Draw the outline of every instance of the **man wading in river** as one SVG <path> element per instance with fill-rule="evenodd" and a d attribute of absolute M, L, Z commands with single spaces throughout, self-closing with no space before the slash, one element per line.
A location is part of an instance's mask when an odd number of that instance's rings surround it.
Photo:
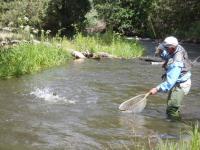
<path fill-rule="evenodd" d="M 166 38 L 165 39 L 161 45 L 160 43 L 156 51 L 156 55 L 159 55 L 165 62 L 162 67 L 166 70 L 164 71 L 166 71 L 164 75 L 162 75 L 162 79 L 165 79 L 165 81 L 157 86 L 151 89 L 150 92 L 153 95 L 157 93 L 158 92 L 169 92 L 167 103 L 167 108 L 166 113 L 168 118 L 171 119 L 180 119 L 180 108 L 184 95 L 187 95 L 190 89 L 191 85 L 191 71 L 190 73 L 191 67 L 191 63 L 185 50 L 181 45 L 179 45 L 178 41 L 175 37 L 171 36 Z"/>

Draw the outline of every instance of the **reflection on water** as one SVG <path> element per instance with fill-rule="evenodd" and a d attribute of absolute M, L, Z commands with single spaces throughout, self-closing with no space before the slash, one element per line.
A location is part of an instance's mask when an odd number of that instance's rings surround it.
<path fill-rule="evenodd" d="M 159 94 L 155 96 L 149 96 L 145 110 L 140 114 L 136 115 L 123 113 L 117 109 L 120 103 L 134 96 L 145 93 L 152 87 L 161 82 L 160 76 L 162 73 L 160 66 L 152 66 L 148 64 L 137 63 L 132 60 L 104 60 L 100 61 L 90 60 L 79 62 L 73 62 L 68 65 L 63 65 L 58 68 L 54 68 L 32 75 L 23 76 L 23 77 L 0 81 L 0 130 L 0 149 L 30 150 L 41 149 L 70 149 L 74 150 L 81 149 L 87 150 L 102 149 L 140 149 L 143 147 L 153 148 L 160 139 L 179 139 L 181 131 L 188 129 L 188 125 L 184 123 L 193 121 L 200 119 L 199 110 L 200 102 L 198 97 L 200 96 L 200 81 L 199 77 L 200 71 L 200 66 L 195 66 L 192 71 L 193 75 L 192 78 L 193 84 L 191 93 L 185 98 L 182 109 L 183 122 L 179 122 L 171 122 L 167 120 L 165 114 L 167 94 Z M 153 46 L 150 42 L 149 45 Z"/>

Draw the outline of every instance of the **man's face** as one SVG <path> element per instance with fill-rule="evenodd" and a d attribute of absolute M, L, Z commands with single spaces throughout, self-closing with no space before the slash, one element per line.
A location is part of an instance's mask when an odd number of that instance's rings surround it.
<path fill-rule="evenodd" d="M 173 54 L 175 51 L 175 47 L 168 47 L 167 50 L 169 54 Z"/>

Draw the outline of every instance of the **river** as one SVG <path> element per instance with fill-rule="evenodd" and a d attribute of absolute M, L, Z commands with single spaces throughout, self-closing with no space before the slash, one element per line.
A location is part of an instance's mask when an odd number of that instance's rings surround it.
<path fill-rule="evenodd" d="M 182 108 L 182 115 L 183 121 L 179 122 L 172 122 L 167 120 L 165 114 L 167 95 L 160 93 L 154 96 L 150 96 L 147 102 L 147 106 L 143 112 L 137 115 L 119 112 L 118 108 L 119 104 L 128 99 L 139 94 L 145 93 L 151 88 L 155 86 L 161 82 L 161 78 L 162 70 L 160 66 L 141 63 L 137 63 L 132 60 L 105 59 L 98 61 L 89 59 L 84 61 L 77 61 L 30 75 L 26 75 L 19 78 L 14 78 L 6 80 L 0 80 L 0 149 L 5 150 L 75 150 L 91 150 L 114 149 L 134 149 L 138 150 L 144 147 L 151 148 L 161 139 L 166 139 L 179 140 L 180 136 L 180 132 L 187 130 L 190 123 L 200 119 L 200 77 L 200 65 L 195 65 L 192 70 L 192 88 L 190 94 L 185 97 Z M 183 45 L 188 49 L 190 57 L 193 59 L 200 54 L 199 49 L 200 45 L 190 44 Z M 155 44 L 150 41 L 143 41 L 142 44 L 148 49 L 147 54 L 152 55 Z M 187 139 L 187 135 L 183 134 L 181 137 Z"/>

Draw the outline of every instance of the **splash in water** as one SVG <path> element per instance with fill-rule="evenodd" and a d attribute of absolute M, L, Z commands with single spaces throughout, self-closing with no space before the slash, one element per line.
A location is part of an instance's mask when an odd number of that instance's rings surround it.
<path fill-rule="evenodd" d="M 36 96 L 38 98 L 42 99 L 46 101 L 55 103 L 60 102 L 64 102 L 68 103 L 75 104 L 75 101 L 71 100 L 67 100 L 65 97 L 60 96 L 55 92 L 54 92 L 49 88 L 39 89 L 41 88 L 37 88 L 29 94 Z"/>

